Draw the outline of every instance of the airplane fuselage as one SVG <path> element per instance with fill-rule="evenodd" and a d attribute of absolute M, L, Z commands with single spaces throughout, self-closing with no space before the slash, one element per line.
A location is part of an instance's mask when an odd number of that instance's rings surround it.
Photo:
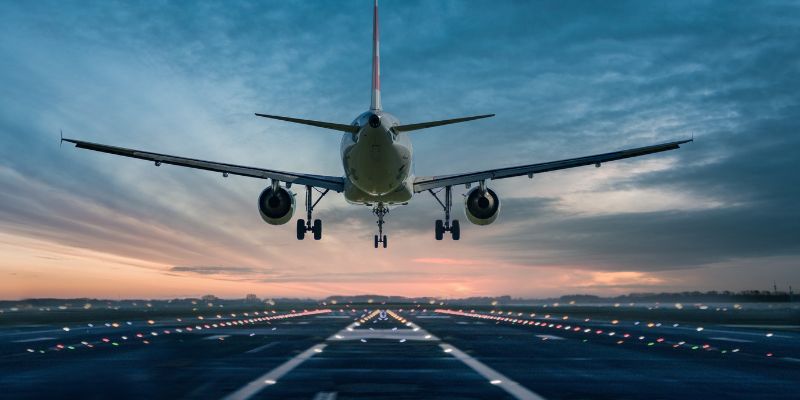
<path fill-rule="evenodd" d="M 399 121 L 392 115 L 379 110 L 370 110 L 358 116 L 351 124 L 360 128 L 357 133 L 347 133 L 343 136 L 341 144 L 341 154 L 345 176 L 344 198 L 350 203 L 370 205 L 381 203 L 387 205 L 407 203 L 413 195 L 413 150 L 408 133 L 397 131 L 393 128 L 399 125 Z"/>

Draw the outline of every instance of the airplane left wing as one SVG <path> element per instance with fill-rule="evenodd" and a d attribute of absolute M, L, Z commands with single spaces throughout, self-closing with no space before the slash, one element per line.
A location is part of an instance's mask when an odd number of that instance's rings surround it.
<path fill-rule="evenodd" d="M 225 175 L 230 174 L 265 179 L 274 179 L 279 181 L 298 185 L 309 186 L 342 192 L 344 187 L 344 181 L 342 177 L 326 176 L 288 172 L 251 167 L 215 162 L 136 150 L 71 139 L 61 138 L 63 142 L 74 143 L 75 147 L 122 156 L 152 161 L 157 165 L 168 164 L 223 173 Z"/>
<path fill-rule="evenodd" d="M 599 165 L 606 162 L 641 156 L 676 149 L 682 144 L 693 141 L 693 139 L 677 141 L 596 155 L 542 163 L 503 168 L 459 174 L 416 178 L 413 187 L 415 193 L 437 188 L 506 178 L 527 175 L 531 177 L 535 174 L 539 173 L 590 165 Z"/>

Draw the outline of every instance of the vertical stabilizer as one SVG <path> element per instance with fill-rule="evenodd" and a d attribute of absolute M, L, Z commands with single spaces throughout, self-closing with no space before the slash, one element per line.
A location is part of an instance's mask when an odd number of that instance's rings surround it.
<path fill-rule="evenodd" d="M 373 29 L 373 45 L 372 49 L 373 53 L 372 58 L 372 96 L 370 110 L 381 110 L 380 79 L 380 68 L 379 45 L 379 29 L 378 6 L 378 0 L 375 0 L 374 6 Z"/>

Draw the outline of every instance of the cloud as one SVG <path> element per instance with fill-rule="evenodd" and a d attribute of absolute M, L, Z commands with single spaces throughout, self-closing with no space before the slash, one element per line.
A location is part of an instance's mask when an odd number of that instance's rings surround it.
<path fill-rule="evenodd" d="M 446 265 L 474 265 L 481 264 L 481 262 L 477 260 L 460 259 L 440 258 L 417 258 L 410 261 L 417 263 L 423 264 Z"/>
<path fill-rule="evenodd" d="M 247 267 L 225 266 L 174 266 L 168 270 L 174 272 L 186 272 L 203 275 L 247 275 L 259 272 L 262 272 L 258 269 Z"/>
<path fill-rule="evenodd" d="M 0 176 L 0 234 L 18 238 L 9 251 L 43 252 L 24 238 L 140 262 L 159 273 L 219 280 L 236 280 L 244 290 L 307 290 L 318 294 L 364 289 L 379 281 L 386 288 L 445 290 L 454 292 L 495 290 L 524 295 L 585 282 L 596 287 L 676 282 L 666 275 L 680 273 L 706 284 L 749 285 L 754 277 L 729 278 L 726 269 L 764 263 L 767 273 L 788 281 L 800 279 L 798 271 L 785 267 L 800 256 L 796 181 L 800 99 L 797 7 L 789 1 L 754 5 L 734 2 L 570 5 L 509 2 L 478 4 L 414 1 L 382 3 L 382 84 L 384 106 L 406 123 L 496 111 L 496 118 L 434 129 L 414 135 L 416 174 L 425 176 L 555 160 L 694 136 L 696 141 L 680 150 L 636 160 L 489 183 L 503 198 L 501 218 L 489 227 L 470 226 L 461 214 L 463 187 L 455 188 L 456 218 L 462 219 L 462 241 L 433 241 L 433 221 L 443 217 L 440 206 L 424 192 L 408 206 L 394 208 L 386 221 L 391 247 L 377 254 L 370 241 L 377 227 L 368 207 L 352 206 L 331 192 L 314 214 L 326 222 L 323 241 L 295 241 L 292 226 L 268 227 L 257 216 L 255 201 L 266 182 L 152 164 L 58 146 L 57 133 L 103 143 L 240 164 L 331 175 L 340 174 L 339 136 L 313 128 L 254 118 L 253 111 L 346 122 L 368 107 L 370 26 L 370 8 L 358 3 L 199 3 L 187 5 L 104 2 L 72 7 L 62 2 L 0 4 L 6 22 L 0 28 Z M 564 278 L 555 287 L 536 280 L 544 273 Z M 24 268 L 9 261 L 1 266 L 13 272 Z M 589 273 L 617 278 L 607 283 Z M 126 264 L 115 264 L 123 281 Z"/>

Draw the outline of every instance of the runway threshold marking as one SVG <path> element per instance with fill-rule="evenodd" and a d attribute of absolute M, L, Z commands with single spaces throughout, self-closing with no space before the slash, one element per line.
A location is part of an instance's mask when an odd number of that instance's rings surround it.
<path fill-rule="evenodd" d="M 282 377 L 310 358 L 319 353 L 326 347 L 326 344 L 318 344 L 309 348 L 303 352 L 263 375 L 252 381 L 238 390 L 225 397 L 224 400 L 243 400 L 248 399 L 267 387 L 275 384 Z"/>
<path fill-rule="evenodd" d="M 543 397 L 533 392 L 507 377 L 453 346 L 443 342 L 440 346 L 443 350 L 456 358 L 490 381 L 491 384 L 495 385 L 504 390 L 516 399 L 525 400 L 544 400 Z"/>

